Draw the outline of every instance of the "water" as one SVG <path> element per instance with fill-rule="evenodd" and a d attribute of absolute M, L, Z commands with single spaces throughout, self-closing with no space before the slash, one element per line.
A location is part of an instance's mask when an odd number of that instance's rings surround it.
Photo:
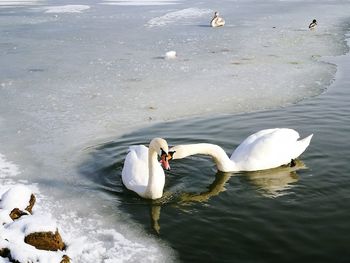
<path fill-rule="evenodd" d="M 348 51 L 344 36 L 349 28 L 349 6 L 348 2 L 310 1 L 223 1 L 220 7 L 205 1 L 85 1 L 76 6 L 67 1 L 24 1 L 23 7 L 11 1 L 0 1 L 0 158 L 11 162 L 0 169 L 3 185 L 25 182 L 35 188 L 39 196 L 39 208 L 47 211 L 57 219 L 65 238 L 72 244 L 70 254 L 76 262 L 95 262 L 114 261 L 137 262 L 211 261 L 224 262 L 315 260 L 323 262 L 346 261 L 348 238 L 346 204 L 348 199 L 347 158 L 349 152 L 345 142 L 349 135 L 347 97 L 349 57 L 332 58 Z M 281 169 L 259 173 L 218 174 L 210 159 L 201 155 L 172 163 L 172 171 L 167 175 L 164 199 L 153 202 L 140 199 L 121 185 L 120 174 L 128 145 L 147 144 L 155 136 L 165 137 L 170 144 L 208 141 L 222 146 L 228 154 L 246 137 L 257 130 L 276 126 L 296 128 L 303 137 L 311 133 L 316 134 L 296 171 Z M 212 31 L 206 24 L 215 7 L 226 19 L 227 27 Z M 315 16 L 319 21 L 319 28 L 311 33 L 306 26 Z M 170 50 L 177 50 L 177 60 L 164 60 L 163 55 Z M 7 165 L 16 175 L 6 176 Z M 73 243 L 81 237 L 84 242 Z"/>
<path fill-rule="evenodd" d="M 349 55 L 335 60 L 341 65 L 337 75 L 337 79 L 328 92 L 316 98 L 282 109 L 248 114 L 219 116 L 212 118 L 183 120 L 149 127 L 105 143 L 91 150 L 91 158 L 82 164 L 81 172 L 112 199 L 117 203 L 116 208 L 132 215 L 133 219 L 144 225 L 145 229 L 165 240 L 178 252 L 180 261 L 187 262 L 291 262 L 299 261 L 338 262 L 347 262 L 350 255 L 347 247 L 350 241 L 350 229 L 348 224 L 350 217 L 347 207 L 350 196 L 348 192 L 350 185 L 348 156 L 350 152 L 346 142 L 349 138 L 350 111 L 347 100 L 349 93 L 350 78 L 343 73 L 350 65 Z M 165 196 L 162 200 L 152 201 L 143 200 L 123 187 L 120 177 L 127 146 L 134 142 L 146 144 L 153 136 L 163 136 L 172 144 L 202 142 L 209 142 L 221 145 L 229 154 L 248 135 L 254 131 L 274 126 L 283 127 L 292 127 L 300 132 L 303 137 L 314 132 L 311 145 L 302 156 L 296 168 L 285 167 L 258 172 L 225 173 L 217 172 L 213 163 L 208 157 L 198 156 L 171 162 L 172 169 L 166 176 Z"/>

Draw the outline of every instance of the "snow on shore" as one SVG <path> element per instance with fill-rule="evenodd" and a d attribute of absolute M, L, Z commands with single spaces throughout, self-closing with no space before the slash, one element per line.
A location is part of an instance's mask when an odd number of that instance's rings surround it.
<path fill-rule="evenodd" d="M 62 206 L 59 202 L 42 195 L 37 185 L 28 183 L 22 180 L 18 183 L 14 177 L 19 174 L 20 169 L 13 163 L 9 161 L 0 153 L 0 251 L 5 248 L 9 249 L 11 253 L 11 258 L 20 262 L 58 263 L 62 261 L 62 256 L 67 255 L 74 262 L 115 262 L 116 258 L 120 262 L 137 262 L 143 259 L 147 262 L 168 262 L 172 256 L 165 258 L 170 253 L 166 253 L 163 258 L 162 248 L 157 245 L 153 239 L 145 237 L 141 240 L 127 237 L 113 229 L 107 228 L 101 224 L 100 218 L 93 215 L 82 217 L 78 215 L 68 207 L 64 209 L 65 213 L 55 218 L 53 212 L 57 213 L 57 208 Z M 25 237 L 32 233 L 43 232 L 50 232 L 54 233 L 57 229 L 60 234 L 66 247 L 63 251 L 51 251 L 39 250 L 32 246 L 24 242 Z M 22 209 L 27 214 L 14 221 L 10 218 L 9 214 L 14 207 Z M 28 205 L 28 201 L 32 193 L 37 197 L 37 201 L 34 205 L 32 215 L 24 210 Z M 11 262 L 6 258 L 0 257 L 0 262 Z"/>

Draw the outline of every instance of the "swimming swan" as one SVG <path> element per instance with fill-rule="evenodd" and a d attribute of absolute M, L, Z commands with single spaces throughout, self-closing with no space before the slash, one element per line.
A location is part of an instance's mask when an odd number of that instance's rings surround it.
<path fill-rule="evenodd" d="M 122 180 L 126 188 L 135 192 L 141 197 L 149 199 L 156 199 L 162 197 L 165 180 L 165 175 L 162 167 L 158 160 L 158 155 L 161 156 L 161 163 L 168 171 L 170 168 L 167 160 L 168 150 L 168 144 L 163 138 L 154 138 L 150 143 L 149 148 L 143 145 L 131 146 L 125 159 L 122 171 Z"/>
<path fill-rule="evenodd" d="M 211 21 L 210 24 L 213 27 L 220 27 L 225 25 L 225 20 L 223 18 L 219 17 L 219 14 L 220 13 L 216 12 L 215 11 L 214 16 Z"/>
<path fill-rule="evenodd" d="M 303 139 L 298 141 L 300 137 L 296 130 L 285 128 L 276 128 L 274 129 L 265 129 L 251 135 L 240 144 L 229 158 L 223 149 L 217 145 L 205 143 L 182 145 L 178 145 L 171 148 L 169 152 L 168 160 L 173 159 L 181 159 L 191 155 L 198 154 L 210 155 L 216 164 L 218 170 L 224 172 L 250 171 L 254 171 L 274 168 L 291 162 L 305 151 L 309 144 L 313 134 Z"/>

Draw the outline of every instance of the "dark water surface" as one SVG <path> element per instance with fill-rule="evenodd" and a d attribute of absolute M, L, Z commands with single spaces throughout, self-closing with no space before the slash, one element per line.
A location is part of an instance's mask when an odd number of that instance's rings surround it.
<path fill-rule="evenodd" d="M 141 224 L 152 234 L 167 242 L 177 251 L 180 261 L 187 262 L 350 262 L 350 173 L 350 149 L 349 145 L 350 133 L 350 112 L 349 101 L 350 77 L 346 73 L 350 68 L 350 56 L 344 56 L 336 59 L 341 65 L 337 74 L 337 79 L 326 93 L 316 98 L 307 100 L 291 107 L 270 111 L 238 115 L 216 116 L 210 118 L 183 120 L 149 127 L 105 143 L 91 149 L 88 159 L 80 168 L 80 172 L 89 178 L 96 187 L 116 203 L 115 210 L 130 214 L 133 219 Z M 148 144 L 153 137 L 162 136 L 171 145 L 187 143 L 208 142 L 220 145 L 229 154 L 249 135 L 259 130 L 274 127 L 287 127 L 296 129 L 303 137 L 315 133 L 310 146 L 300 159 L 297 168 L 281 168 L 258 172 L 218 173 L 211 159 L 202 155 L 171 162 L 172 170 L 166 174 L 166 184 L 164 198 L 156 201 L 143 200 L 123 187 L 120 176 L 128 146 L 134 144 Z"/>

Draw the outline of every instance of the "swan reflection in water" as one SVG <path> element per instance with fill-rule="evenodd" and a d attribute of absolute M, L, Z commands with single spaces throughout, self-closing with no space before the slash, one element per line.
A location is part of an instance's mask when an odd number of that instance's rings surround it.
<path fill-rule="evenodd" d="M 297 172 L 299 170 L 307 168 L 303 162 L 299 160 L 295 160 L 295 164 L 293 167 L 287 166 L 282 166 L 277 168 L 266 170 L 240 173 L 240 175 L 245 176 L 250 183 L 257 187 L 257 191 L 265 197 L 272 198 L 276 198 L 288 194 L 287 191 L 291 189 L 299 179 Z M 180 206 L 187 205 L 196 202 L 207 202 L 211 198 L 218 195 L 226 190 L 225 185 L 231 176 L 238 175 L 235 173 L 221 172 L 217 172 L 215 176 L 215 180 L 208 186 L 208 190 L 200 193 L 189 193 L 185 192 L 180 194 L 177 198 L 176 204 Z M 160 226 L 159 222 L 161 209 L 161 206 L 167 204 L 172 200 L 173 202 L 174 196 L 169 192 L 165 192 L 162 198 L 152 201 L 151 210 L 151 216 L 152 228 L 156 233 L 160 234 Z"/>
<path fill-rule="evenodd" d="M 269 170 L 256 171 L 252 172 L 246 172 L 245 174 L 249 181 L 256 186 L 261 194 L 266 197 L 274 198 L 288 194 L 287 190 L 291 189 L 299 179 L 297 172 L 299 170 L 307 168 L 304 163 L 300 160 L 295 160 L 295 166 L 291 167 L 287 166 L 283 166 Z"/>

